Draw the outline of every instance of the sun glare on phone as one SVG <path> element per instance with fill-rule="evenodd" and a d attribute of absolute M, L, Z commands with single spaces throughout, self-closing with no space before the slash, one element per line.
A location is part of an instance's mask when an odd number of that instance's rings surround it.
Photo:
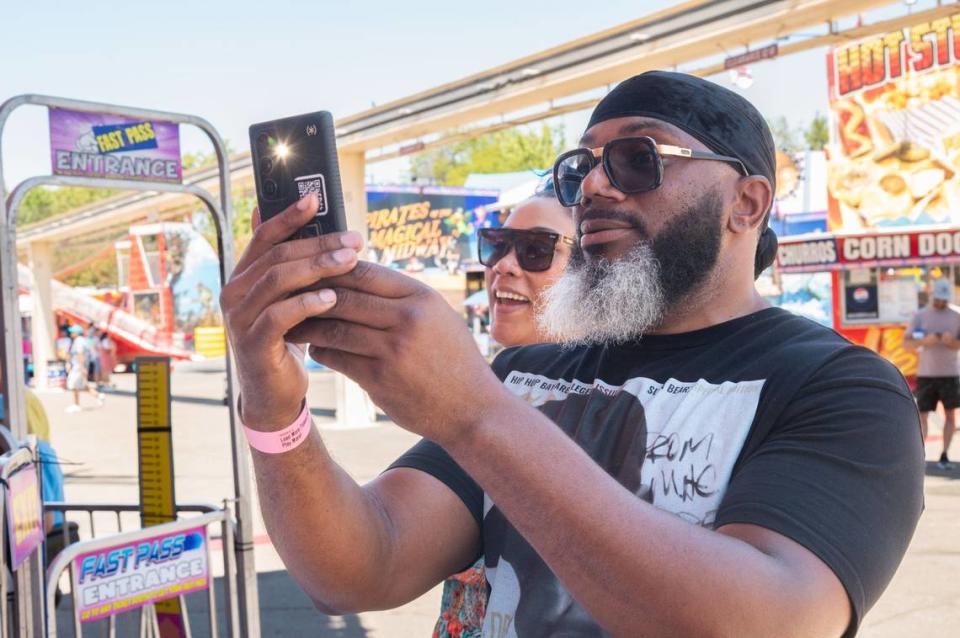
<path fill-rule="evenodd" d="M 281 142 L 276 145 L 274 150 L 275 154 L 278 158 L 283 159 L 289 154 L 289 150 L 288 146 L 284 143 Z"/>

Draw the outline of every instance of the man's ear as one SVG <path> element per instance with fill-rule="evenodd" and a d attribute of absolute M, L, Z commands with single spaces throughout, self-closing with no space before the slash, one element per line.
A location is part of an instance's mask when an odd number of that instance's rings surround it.
<path fill-rule="evenodd" d="M 735 197 L 733 209 L 729 221 L 729 229 L 735 233 L 744 233 L 758 228 L 762 223 L 766 214 L 773 202 L 773 191 L 770 183 L 766 177 L 754 175 L 740 178 L 735 187 Z"/>

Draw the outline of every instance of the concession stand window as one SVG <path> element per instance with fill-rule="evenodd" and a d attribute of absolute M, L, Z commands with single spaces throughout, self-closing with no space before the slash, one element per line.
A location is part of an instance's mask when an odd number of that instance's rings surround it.
<path fill-rule="evenodd" d="M 953 281 L 960 270 L 952 266 L 884 268 L 879 267 L 841 271 L 839 278 L 843 294 L 838 295 L 841 306 L 842 323 L 848 325 L 879 324 L 905 324 L 927 300 L 927 290 L 932 280 L 946 276 Z"/>

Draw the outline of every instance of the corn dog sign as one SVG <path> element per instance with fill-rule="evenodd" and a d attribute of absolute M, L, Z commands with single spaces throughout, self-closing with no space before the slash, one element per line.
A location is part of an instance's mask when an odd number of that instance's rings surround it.
<path fill-rule="evenodd" d="M 933 230 L 912 229 L 901 232 L 874 232 L 869 234 L 815 235 L 784 237 L 780 242 L 777 259 L 778 270 L 784 273 L 811 272 L 879 267 L 899 267 L 950 263 L 960 259 L 960 231 L 951 229 Z"/>
<path fill-rule="evenodd" d="M 960 14 L 841 46 L 827 56 L 831 111 L 836 132 L 835 142 L 829 146 L 828 187 L 830 198 L 828 225 L 830 230 L 851 230 L 918 225 L 957 223 L 960 217 L 960 34 Z"/>
<path fill-rule="evenodd" d="M 182 170 L 178 123 L 133 119 L 111 115 L 52 108 L 49 113 L 52 169 L 54 174 L 126 180 L 178 183 L 182 181 Z"/>

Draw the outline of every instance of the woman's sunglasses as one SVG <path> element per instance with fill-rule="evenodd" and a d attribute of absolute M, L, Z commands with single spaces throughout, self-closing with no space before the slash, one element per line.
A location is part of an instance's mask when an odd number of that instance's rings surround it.
<path fill-rule="evenodd" d="M 559 233 L 535 230 L 524 230 L 505 228 L 481 229 L 478 232 L 479 262 L 490 269 L 514 249 L 519 267 L 528 272 L 540 272 L 548 270 L 551 266 L 558 242 L 570 245 L 574 245 L 574 240 Z"/>
<path fill-rule="evenodd" d="M 636 193 L 654 190 L 661 185 L 663 178 L 663 156 L 720 161 L 734 164 L 744 176 L 750 175 L 742 161 L 734 157 L 693 150 L 672 145 L 659 144 L 652 138 L 643 136 L 614 139 L 600 148 L 579 148 L 560 155 L 554 164 L 554 180 L 557 196 L 562 206 L 571 207 L 581 204 L 582 198 L 582 182 L 597 165 L 601 163 L 611 186 L 624 193 Z"/>

